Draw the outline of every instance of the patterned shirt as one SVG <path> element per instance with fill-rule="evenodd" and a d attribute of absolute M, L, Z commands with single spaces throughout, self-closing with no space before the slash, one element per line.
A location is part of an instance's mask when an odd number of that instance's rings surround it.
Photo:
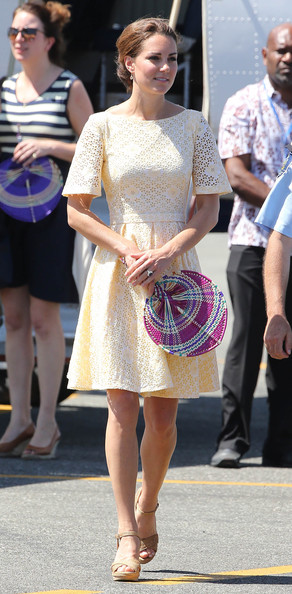
<path fill-rule="evenodd" d="M 258 83 L 249 85 L 240 90 L 228 99 L 224 108 L 219 127 L 218 146 L 221 158 L 224 159 L 245 154 L 251 154 L 251 173 L 272 188 L 283 161 L 284 157 L 285 134 L 287 133 L 292 121 L 292 111 L 282 99 L 280 93 L 276 91 L 271 84 L 267 74 L 264 79 Z M 255 225 L 255 219 L 260 209 L 235 195 L 232 213 L 228 230 L 229 234 L 229 245 L 248 245 L 266 247 L 268 232 Z"/>

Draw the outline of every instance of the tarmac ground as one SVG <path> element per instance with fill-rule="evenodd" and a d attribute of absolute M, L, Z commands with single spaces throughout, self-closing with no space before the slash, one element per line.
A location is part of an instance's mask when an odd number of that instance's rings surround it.
<path fill-rule="evenodd" d="M 220 424 L 220 390 L 192 401 L 181 401 L 178 414 L 178 442 L 160 496 L 160 506 L 157 512 L 159 539 L 158 553 L 150 565 L 143 565 L 139 583 L 112 582 L 110 569 L 115 553 L 116 512 L 104 454 L 104 439 L 107 414 L 105 393 L 76 393 L 58 405 L 57 418 L 62 434 L 57 460 L 30 461 L 0 458 L 0 499 L 1 521 L 0 556 L 0 594 L 87 594 L 128 592 L 137 589 L 146 594 L 164 593 L 235 594 L 277 594 L 281 591 L 292 592 L 291 519 L 292 469 L 270 468 L 261 466 L 261 450 L 267 426 L 267 409 L 263 361 L 254 401 L 251 431 L 251 447 L 239 469 L 220 469 L 209 466 Z M 217 282 L 228 300 L 225 271 L 228 254 L 226 233 L 211 233 L 201 243 L 198 249 L 203 272 Z M 223 344 L 216 350 L 221 377 L 232 324 L 232 310 Z M 9 407 L 1 406 L 0 411 L 0 434 L 8 422 Z M 142 399 L 137 433 L 140 441 L 143 429 Z"/>

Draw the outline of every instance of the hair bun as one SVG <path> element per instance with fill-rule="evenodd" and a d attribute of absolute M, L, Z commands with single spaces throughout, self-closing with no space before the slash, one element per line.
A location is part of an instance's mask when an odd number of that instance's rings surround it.
<path fill-rule="evenodd" d="M 68 23 L 71 17 L 70 6 L 69 4 L 62 4 L 59 2 L 57 2 L 49 0 L 45 5 L 47 9 L 51 14 L 51 21 L 54 22 L 58 22 L 61 28 L 63 28 L 66 23 Z"/>

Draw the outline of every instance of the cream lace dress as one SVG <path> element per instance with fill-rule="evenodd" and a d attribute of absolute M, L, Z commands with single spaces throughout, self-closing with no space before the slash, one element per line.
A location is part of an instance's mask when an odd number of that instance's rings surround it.
<path fill-rule="evenodd" d="M 219 157 L 214 138 L 207 123 L 199 111 L 185 110 L 174 116 L 161 120 L 145 121 L 112 114 L 108 111 L 95 114 L 90 117 L 82 132 L 63 192 L 65 196 L 81 194 L 101 195 L 101 179 L 103 182 L 110 213 L 110 226 L 118 233 L 134 241 L 140 249 L 160 247 L 183 228 L 190 180 L 192 176 L 195 193 L 228 193 L 230 187 Z M 88 276 L 80 312 L 68 376 L 70 387 L 81 390 L 106 389 L 125 389 L 147 396 L 189 398 L 197 397 L 199 393 L 218 389 L 218 375 L 215 351 L 196 357 L 186 358 L 168 354 L 152 342 L 144 327 L 143 316 L 145 289 L 129 285 L 124 278 L 125 266 L 115 254 L 97 246 Z M 194 248 L 175 260 L 165 274 L 184 269 L 200 270 L 197 254 Z"/>

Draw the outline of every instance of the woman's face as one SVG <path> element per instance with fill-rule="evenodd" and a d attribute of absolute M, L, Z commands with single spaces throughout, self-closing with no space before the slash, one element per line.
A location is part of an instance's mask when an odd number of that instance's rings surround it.
<path fill-rule="evenodd" d="M 10 38 L 11 46 L 13 55 L 16 60 L 23 62 L 26 60 L 34 60 L 40 58 L 43 54 L 48 52 L 54 41 L 53 38 L 48 38 L 43 34 L 44 29 L 42 21 L 39 18 L 32 14 L 24 11 L 19 11 L 14 18 L 11 27 L 20 30 L 28 28 L 37 30 L 35 38 L 25 40 L 19 32 L 14 39 Z"/>
<path fill-rule="evenodd" d="M 158 34 L 154 34 L 145 41 L 139 54 L 134 58 L 127 56 L 125 60 L 125 65 L 131 73 L 133 77 L 133 82 L 138 86 L 141 91 L 153 94 L 164 94 L 172 87 L 177 71 L 177 46 L 175 40 L 169 36 Z"/>

